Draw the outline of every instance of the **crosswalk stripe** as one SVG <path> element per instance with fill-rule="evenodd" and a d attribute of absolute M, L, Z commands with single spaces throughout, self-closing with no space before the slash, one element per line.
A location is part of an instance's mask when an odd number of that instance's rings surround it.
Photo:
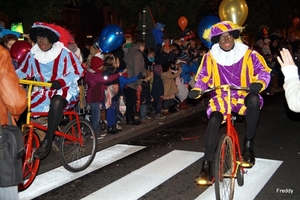
<path fill-rule="evenodd" d="M 158 159 L 150 163 L 114 182 L 97 191 L 82 199 L 83 200 L 97 200 L 101 199 L 110 200 L 127 200 L 137 199 L 153 189 L 173 176 L 187 167 L 201 158 L 204 154 L 200 152 L 185 151 L 179 150 L 173 150 L 173 151 Z"/>
<path fill-rule="evenodd" d="M 261 159 L 256 159 L 256 163 L 255 164 L 251 169 L 247 169 L 245 174 L 244 175 L 244 185 L 241 187 L 236 184 L 238 183 L 235 183 L 234 199 L 253 200 L 260 191 L 272 176 L 282 163 L 282 161 L 275 160 Z M 214 200 L 215 198 L 215 192 L 214 185 L 205 190 L 201 195 L 200 195 L 194 200 Z"/>
<path fill-rule="evenodd" d="M 145 148 L 145 146 L 137 146 L 117 144 L 117 145 L 110 147 L 98 152 L 97 153 L 94 160 L 90 166 L 86 169 L 80 172 L 74 173 L 68 171 L 62 166 L 42 174 L 38 175 L 30 187 L 24 191 L 20 192 L 19 196 L 21 200 L 28 200 L 32 199 L 52 190 L 61 186 L 76 179 L 81 177 L 98 169 L 114 162 L 136 152 L 141 150 Z"/>

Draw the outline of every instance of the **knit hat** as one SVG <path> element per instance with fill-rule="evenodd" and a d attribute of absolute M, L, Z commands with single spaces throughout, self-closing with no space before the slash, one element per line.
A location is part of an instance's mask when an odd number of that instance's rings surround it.
<path fill-rule="evenodd" d="M 90 65 L 90 68 L 95 71 L 99 73 L 100 73 L 104 72 L 101 70 L 103 66 L 104 62 L 103 63 L 103 59 L 98 56 L 96 56 L 96 55 L 92 57 Z"/>
<path fill-rule="evenodd" d="M 228 21 L 223 21 L 213 25 L 211 28 L 207 29 L 204 30 L 203 34 L 203 38 L 209 41 L 210 41 L 212 37 L 220 35 L 224 33 L 236 30 L 239 30 L 241 33 L 244 28 L 245 27 L 240 27 L 239 25 L 232 23 L 234 22 Z"/>
<path fill-rule="evenodd" d="M 189 57 L 187 53 L 186 52 L 182 52 L 178 55 L 177 59 L 179 60 L 183 60 L 181 61 L 187 62 L 189 59 Z"/>
<path fill-rule="evenodd" d="M 156 25 L 156 29 L 161 29 L 165 27 L 165 24 L 164 24 L 157 22 Z"/>

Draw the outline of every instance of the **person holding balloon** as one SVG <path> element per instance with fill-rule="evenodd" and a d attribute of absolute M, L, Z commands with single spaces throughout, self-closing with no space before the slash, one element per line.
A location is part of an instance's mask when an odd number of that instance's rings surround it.
<path fill-rule="evenodd" d="M 34 155 L 35 158 L 42 159 L 48 154 L 51 148 L 54 134 L 63 116 L 63 110 L 73 108 L 77 102 L 79 93 L 77 82 L 82 76 L 84 70 L 77 56 L 67 48 L 69 43 L 74 43 L 74 39 L 68 30 L 60 26 L 43 22 L 35 22 L 31 28 L 29 34 L 30 38 L 35 44 L 25 58 L 16 71 L 16 73 L 20 79 L 29 78 L 27 79 L 35 78 L 36 81 L 51 82 L 52 84 L 50 88 L 43 88 L 32 92 L 32 101 L 31 110 L 34 112 L 48 112 L 48 129 L 45 137 L 40 146 L 36 151 Z"/>
<path fill-rule="evenodd" d="M 225 84 L 250 88 L 250 92 L 242 91 L 232 91 L 231 94 L 232 95 L 231 102 L 227 102 L 226 91 L 220 91 L 211 94 L 207 109 L 207 115 L 209 119 L 208 127 L 205 134 L 206 139 L 204 160 L 202 164 L 202 168 L 199 175 L 195 180 L 198 185 L 211 185 L 212 174 L 211 170 L 214 153 L 218 142 L 218 132 L 220 125 L 226 121 L 227 103 L 232 103 L 232 110 L 240 115 L 245 115 L 247 131 L 244 138 L 243 151 L 243 160 L 252 166 L 256 163 L 253 148 L 253 140 L 261 109 L 263 105 L 263 99 L 259 93 L 267 87 L 270 80 L 270 71 L 263 57 L 258 53 L 249 49 L 249 47 L 241 42 L 240 37 L 243 27 L 240 26 L 230 21 L 221 21 L 211 26 L 211 28 L 205 30 L 202 37 L 213 43 L 210 51 L 205 54 L 195 77 L 195 85 L 189 94 L 189 98 L 199 98 L 197 91 L 201 91 L 206 89 Z"/>

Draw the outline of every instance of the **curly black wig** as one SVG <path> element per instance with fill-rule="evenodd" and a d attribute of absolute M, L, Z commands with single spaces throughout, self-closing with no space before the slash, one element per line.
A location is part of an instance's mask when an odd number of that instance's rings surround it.
<path fill-rule="evenodd" d="M 232 36 L 233 36 L 234 39 L 238 39 L 240 36 L 240 32 L 241 34 L 240 30 L 235 30 L 227 32 Z M 215 44 L 219 42 L 221 35 L 216 35 L 218 36 L 214 36 L 211 38 L 211 42 Z"/>
<path fill-rule="evenodd" d="M 55 33 L 49 29 L 47 28 L 37 27 L 33 27 L 35 28 L 31 28 L 29 34 L 30 39 L 35 43 L 37 42 L 37 36 L 44 37 L 46 37 L 49 41 L 49 42 L 53 44 L 58 41 L 59 41 L 59 36 Z"/>

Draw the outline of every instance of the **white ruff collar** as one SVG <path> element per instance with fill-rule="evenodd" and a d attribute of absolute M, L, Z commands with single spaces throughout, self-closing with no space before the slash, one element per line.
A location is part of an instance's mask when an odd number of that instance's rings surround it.
<path fill-rule="evenodd" d="M 227 52 L 221 49 L 218 43 L 213 45 L 210 51 L 210 52 L 215 60 L 216 60 L 218 64 L 225 66 L 230 66 L 238 62 L 243 57 L 245 53 L 248 48 L 248 46 L 240 42 L 235 42 L 234 48 L 231 50 Z"/>
<path fill-rule="evenodd" d="M 51 49 L 45 52 L 40 49 L 36 43 L 31 49 L 31 53 L 35 56 L 33 57 L 38 60 L 39 63 L 45 64 L 54 60 L 61 52 L 64 47 L 63 43 L 59 42 L 55 42 L 57 43 L 54 43 Z"/>

